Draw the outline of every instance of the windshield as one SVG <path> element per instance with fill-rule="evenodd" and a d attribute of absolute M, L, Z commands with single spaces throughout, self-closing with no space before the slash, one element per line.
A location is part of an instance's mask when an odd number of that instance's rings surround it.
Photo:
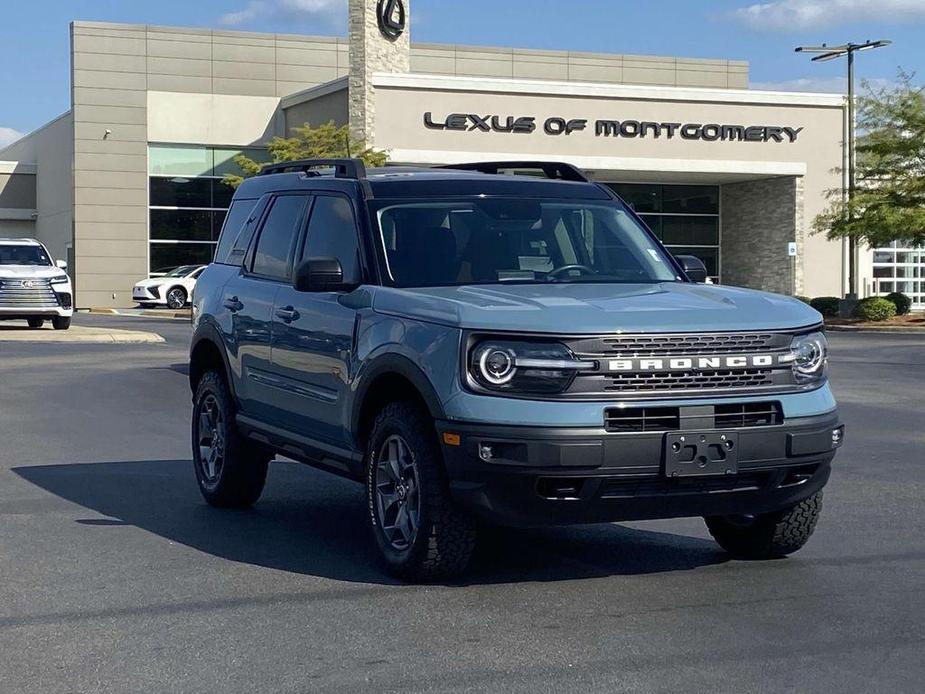
<path fill-rule="evenodd" d="M 52 264 L 50 259 L 42 246 L 34 245 L 18 245 L 0 244 L 0 265 L 48 266 Z"/>
<path fill-rule="evenodd" d="M 389 279 L 397 287 L 412 287 L 510 283 L 653 283 L 680 279 L 667 255 L 621 203 L 510 198 L 483 198 L 462 200 L 401 203 L 379 202 L 374 216 L 378 219 Z"/>
<path fill-rule="evenodd" d="M 170 271 L 163 276 L 167 277 L 184 277 L 194 271 L 199 266 L 195 265 L 189 265 L 187 266 L 182 266 Z"/>

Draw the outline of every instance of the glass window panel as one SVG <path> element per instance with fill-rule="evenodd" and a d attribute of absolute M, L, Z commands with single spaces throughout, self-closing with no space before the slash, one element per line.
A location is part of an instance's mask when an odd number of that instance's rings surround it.
<path fill-rule="evenodd" d="M 313 206 L 309 223 L 306 245 L 301 258 L 322 257 L 335 257 L 340 261 L 343 271 L 343 277 L 346 282 L 359 282 L 361 278 L 359 265 L 357 232 L 352 207 L 347 199 L 339 196 L 317 196 Z"/>
<path fill-rule="evenodd" d="M 302 220 L 308 197 L 300 195 L 286 195 L 276 198 L 262 228 L 258 239 L 252 267 L 254 273 L 285 280 L 288 275 L 288 265 L 289 255 L 299 224 Z"/>
<path fill-rule="evenodd" d="M 719 188 L 715 186 L 675 185 L 664 185 L 662 189 L 662 212 L 669 213 L 696 214 L 719 214 Z"/>
<path fill-rule="evenodd" d="M 206 241 L 212 241 L 212 213 L 207 211 L 189 210 L 169 210 L 151 209 L 150 214 L 150 238 L 153 239 L 189 241 L 193 240 Z"/>
<path fill-rule="evenodd" d="M 717 245 L 719 241 L 719 217 L 700 217 L 666 216 L 662 218 L 662 239 L 665 244 L 676 245 Z"/>
<path fill-rule="evenodd" d="M 893 268 L 889 267 L 874 267 L 873 272 L 873 276 L 876 278 L 891 278 L 893 275 Z"/>
<path fill-rule="evenodd" d="M 189 178 L 176 176 L 174 177 L 153 177 L 149 178 L 150 198 L 150 205 L 155 206 L 182 207 L 212 207 L 211 179 L 203 178 Z"/>
<path fill-rule="evenodd" d="M 200 244 L 183 243 L 177 244 L 155 243 L 150 243 L 150 268 L 152 272 L 162 268 L 186 265 L 207 264 L 211 261 L 215 245 L 210 243 Z"/>
<path fill-rule="evenodd" d="M 215 227 L 223 229 L 215 256 L 215 262 L 240 265 L 243 258 L 243 253 L 247 248 L 255 223 L 250 225 L 250 233 L 243 241 L 243 245 L 234 243 L 239 239 L 242 229 L 254 207 L 256 201 L 250 200 L 239 200 L 234 202 L 226 215 L 222 212 L 222 220 L 227 223 L 227 230 L 222 227 Z M 236 254 L 235 258 L 230 257 L 232 249 L 241 246 L 242 253 Z"/>
<path fill-rule="evenodd" d="M 210 179 L 212 190 L 212 207 L 225 209 L 229 207 L 235 190 L 230 185 L 226 184 L 220 179 Z"/>
<path fill-rule="evenodd" d="M 915 291 L 914 287 L 917 283 L 909 281 L 897 281 L 895 284 L 895 289 L 892 291 L 896 291 L 904 293 L 911 293 Z"/>
<path fill-rule="evenodd" d="M 164 175 L 201 176 L 211 175 L 212 169 L 212 153 L 210 149 L 205 147 L 197 147 L 166 145 L 150 145 L 149 150 L 149 173 Z"/>
<path fill-rule="evenodd" d="M 222 176 L 226 174 L 241 175 L 243 171 L 234 160 L 235 156 L 242 154 L 259 163 L 271 162 L 272 158 L 267 150 L 262 148 L 227 149 L 215 148 L 213 158 L 214 164 L 213 171 L 215 176 Z"/>
<path fill-rule="evenodd" d="M 658 212 L 662 211 L 661 197 L 661 186 L 655 185 L 629 184 L 606 184 L 611 188 L 629 205 L 638 213 L 651 212 Z"/>
<path fill-rule="evenodd" d="M 894 256 L 892 252 L 888 251 L 881 250 L 877 250 L 874 252 L 873 261 L 875 263 L 892 263 L 894 260 Z"/>
<path fill-rule="evenodd" d="M 662 217 L 657 215 L 640 215 L 641 218 L 652 231 L 658 239 L 662 240 Z"/>
<path fill-rule="evenodd" d="M 880 282 L 879 285 L 880 292 L 885 293 L 889 293 L 894 291 L 894 283 L 891 281 L 886 281 L 884 282 Z"/>
<path fill-rule="evenodd" d="M 668 246 L 669 252 L 673 255 L 692 255 L 698 257 L 706 266 L 708 275 L 716 278 L 719 274 L 719 263 L 718 259 L 719 253 L 718 249 L 714 248 L 703 248 L 676 246 Z"/>

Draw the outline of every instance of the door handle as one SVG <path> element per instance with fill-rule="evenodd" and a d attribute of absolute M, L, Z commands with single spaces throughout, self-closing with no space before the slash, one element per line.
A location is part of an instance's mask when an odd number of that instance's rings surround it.
<path fill-rule="evenodd" d="M 237 296 L 232 296 L 224 300 L 223 304 L 225 308 L 232 312 L 236 312 L 242 310 L 244 307 L 243 303 L 239 300 Z"/>
<path fill-rule="evenodd" d="M 276 309 L 275 314 L 278 318 L 287 323 L 297 320 L 300 316 L 299 312 L 291 306 L 287 306 L 279 309 Z"/>

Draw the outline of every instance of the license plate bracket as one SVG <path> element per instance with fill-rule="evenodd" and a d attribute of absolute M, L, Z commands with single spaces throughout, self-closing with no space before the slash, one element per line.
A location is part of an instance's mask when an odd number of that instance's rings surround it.
<path fill-rule="evenodd" d="M 687 477 L 725 475 L 733 475 L 738 473 L 738 433 L 714 432 L 679 432 L 666 434 L 664 442 L 664 468 L 666 477 Z"/>

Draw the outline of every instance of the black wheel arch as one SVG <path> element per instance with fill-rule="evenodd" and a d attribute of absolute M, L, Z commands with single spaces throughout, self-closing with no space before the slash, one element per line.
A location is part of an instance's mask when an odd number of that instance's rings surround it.
<path fill-rule="evenodd" d="M 236 397 L 230 364 L 225 350 L 223 341 L 216 327 L 208 323 L 199 326 L 194 334 L 191 344 L 188 374 L 191 392 L 195 394 L 200 380 L 208 371 L 217 368 L 225 375 L 226 382 L 232 397 Z"/>
<path fill-rule="evenodd" d="M 359 450 L 365 450 L 366 441 L 376 414 L 383 406 L 396 400 L 408 399 L 419 401 L 434 420 L 445 418 L 443 405 L 429 378 L 420 367 L 409 358 L 399 354 L 386 354 L 375 358 L 365 367 L 355 389 L 352 403 L 350 423 Z"/>

